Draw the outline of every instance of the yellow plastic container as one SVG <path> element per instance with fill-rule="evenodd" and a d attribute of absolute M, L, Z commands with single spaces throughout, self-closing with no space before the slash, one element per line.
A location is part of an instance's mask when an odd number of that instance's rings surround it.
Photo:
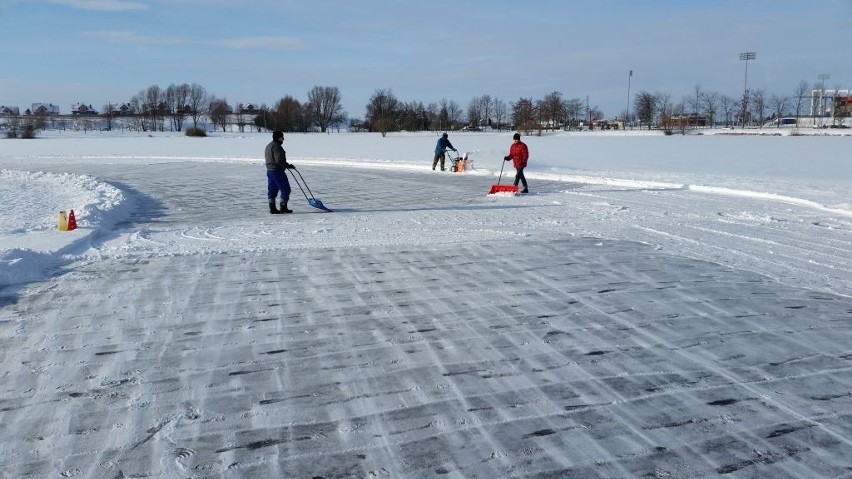
<path fill-rule="evenodd" d="M 68 217 L 65 210 L 61 210 L 58 215 L 57 226 L 59 231 L 68 231 Z"/>

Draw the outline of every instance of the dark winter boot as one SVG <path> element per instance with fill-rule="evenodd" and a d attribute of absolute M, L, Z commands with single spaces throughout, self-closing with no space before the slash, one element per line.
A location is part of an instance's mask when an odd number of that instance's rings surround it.
<path fill-rule="evenodd" d="M 280 206 L 279 213 L 285 214 L 294 212 L 293 211 L 293 210 L 288 209 L 287 206 L 288 202 L 282 202 Z"/>
<path fill-rule="evenodd" d="M 269 210 L 270 214 L 278 214 L 282 212 L 280 211 L 276 208 L 274 200 L 273 200 L 269 202 Z"/>

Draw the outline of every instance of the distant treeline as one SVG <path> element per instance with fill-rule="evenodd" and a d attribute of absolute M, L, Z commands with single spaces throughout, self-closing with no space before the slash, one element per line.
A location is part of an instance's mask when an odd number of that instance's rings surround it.
<path fill-rule="evenodd" d="M 164 88 L 154 85 L 142 90 L 125 103 L 104 105 L 99 113 L 91 108 L 69 115 L 54 115 L 41 111 L 26 111 L 23 116 L 8 115 L 4 124 L 8 136 L 19 136 L 52 126 L 111 130 L 116 127 L 147 131 L 181 131 L 191 122 L 193 129 L 210 127 L 224 131 L 235 129 L 280 130 L 287 132 L 328 132 L 331 128 L 385 133 L 395 131 L 431 131 L 495 129 L 512 129 L 526 132 L 557 129 L 600 127 L 684 128 L 741 125 L 763 125 L 767 120 L 819 111 L 824 115 L 849 116 L 848 99 L 819 98 L 820 106 L 806 82 L 802 80 L 791 95 L 767 95 L 763 89 L 746 90 L 738 98 L 695 87 L 694 93 L 675 103 L 668 93 L 641 91 L 629 98 L 628 108 L 607 122 L 599 107 L 589 105 L 588 98 L 566 98 L 556 90 L 539 99 L 522 98 L 509 102 L 486 94 L 471 99 L 465 109 L 453 100 L 442 99 L 436 102 L 400 101 L 389 88 L 376 90 L 365 107 L 365 119 L 349 118 L 343 108 L 340 90 L 334 86 L 315 86 L 307 94 L 305 102 L 287 94 L 273 105 L 242 103 L 232 105 L 225 99 L 209 93 L 199 84 L 174 84 Z"/>

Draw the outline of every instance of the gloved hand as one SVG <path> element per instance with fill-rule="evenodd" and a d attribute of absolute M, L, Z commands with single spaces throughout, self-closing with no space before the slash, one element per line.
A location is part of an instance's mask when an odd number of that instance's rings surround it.
<path fill-rule="evenodd" d="M 287 168 L 290 169 L 296 169 L 295 165 L 291 164 L 288 164 Z"/>
<path fill-rule="evenodd" d="M 511 156 L 505 156 L 504 159 L 504 161 L 510 161 L 512 159 Z"/>

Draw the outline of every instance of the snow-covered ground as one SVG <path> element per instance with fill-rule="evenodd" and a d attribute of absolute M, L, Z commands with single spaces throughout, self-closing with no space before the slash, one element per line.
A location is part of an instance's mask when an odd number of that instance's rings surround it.
<path fill-rule="evenodd" d="M 450 140 L 477 168 L 464 174 L 430 171 L 435 134 L 286 134 L 285 148 L 314 193 L 333 213 L 311 208 L 294 183 L 290 215 L 267 214 L 262 153 L 269 134 L 218 134 L 202 139 L 166 134 L 49 132 L 36 140 L 0 140 L 0 428 L 0 477 L 534 477 L 693 477 L 732 473 L 740 476 L 837 477 L 852 471 L 852 201 L 850 136 L 655 136 L 645 133 L 559 133 L 524 137 L 530 148 L 529 196 L 485 195 L 499 174 L 512 134 L 450 134 Z M 74 208 L 79 229 L 56 231 L 57 212 Z"/>

